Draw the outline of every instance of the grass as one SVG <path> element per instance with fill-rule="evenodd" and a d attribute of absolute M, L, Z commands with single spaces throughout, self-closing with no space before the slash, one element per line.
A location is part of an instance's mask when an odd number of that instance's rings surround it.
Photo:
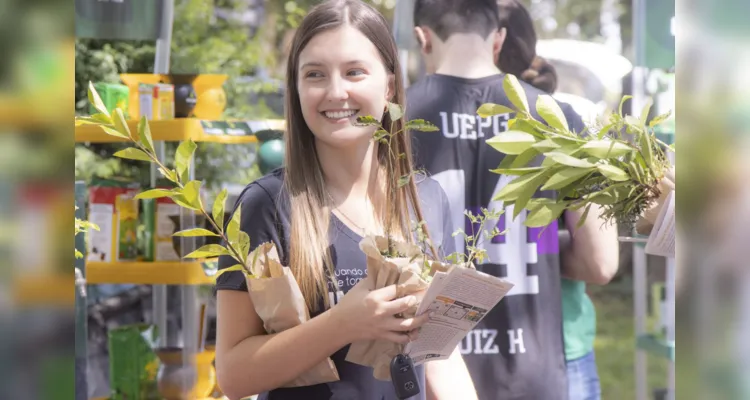
<path fill-rule="evenodd" d="M 588 292 L 596 308 L 597 314 L 597 335 L 595 343 L 595 351 L 602 390 L 602 400 L 631 400 L 636 398 L 635 390 L 635 359 L 634 304 L 632 280 L 625 278 L 602 287 L 592 285 L 588 286 Z M 666 383 L 668 361 L 658 357 L 648 355 L 647 360 L 648 368 L 649 398 L 653 398 L 653 389 L 664 388 Z M 653 317 L 647 323 L 649 327 L 654 319 Z"/>

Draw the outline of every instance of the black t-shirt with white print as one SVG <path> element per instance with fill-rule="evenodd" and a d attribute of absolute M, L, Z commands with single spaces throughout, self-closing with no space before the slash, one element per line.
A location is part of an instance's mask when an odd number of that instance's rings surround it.
<path fill-rule="evenodd" d="M 525 211 L 514 221 L 512 208 L 508 207 L 496 226 L 502 231 L 508 227 L 508 233 L 481 245 L 487 252 L 489 260 L 476 267 L 481 271 L 508 279 L 516 286 L 462 341 L 460 347 L 481 400 L 554 400 L 567 398 L 567 385 L 562 330 L 559 247 L 556 221 L 545 230 L 523 226 Z M 471 229 L 471 223 L 464 215 L 464 210 L 478 211 L 481 206 L 500 211 L 503 203 L 490 200 L 512 177 L 502 177 L 489 171 L 498 167 L 504 155 L 486 144 L 486 140 L 508 129 L 509 114 L 484 119 L 477 115 L 478 108 L 485 103 L 512 105 L 502 87 L 503 74 L 473 80 L 444 75 L 430 75 L 408 88 L 406 113 L 408 119 L 422 118 L 439 127 L 440 132 L 413 132 L 415 167 L 424 168 L 430 177 L 440 182 L 450 201 L 454 226 Z M 584 127 L 581 119 L 568 104 L 560 104 L 571 128 L 580 133 Z M 522 82 L 530 107 L 534 110 L 537 98 L 542 92 Z M 457 240 L 457 250 L 463 250 L 464 244 Z M 537 196 L 551 197 L 551 193 L 541 192 Z M 534 111 L 534 117 L 543 122 Z"/>
<path fill-rule="evenodd" d="M 242 209 L 240 228 L 249 235 L 252 249 L 265 242 L 272 242 L 276 245 L 282 264 L 288 265 L 290 217 L 287 193 L 283 186 L 283 169 L 278 169 L 246 186 L 237 203 Z M 345 361 L 349 347 L 348 345 L 331 355 L 340 376 L 340 381 L 304 387 L 276 389 L 260 395 L 259 399 L 278 400 L 295 400 L 299 399 L 320 400 L 389 400 L 397 399 L 391 383 L 374 379 L 372 369 Z M 332 259 L 339 292 L 333 294 L 333 285 L 329 284 L 329 297 L 333 305 L 360 280 L 366 277 L 366 259 L 359 247 L 360 236 L 331 214 L 329 233 Z M 416 179 L 424 218 L 430 230 L 433 242 L 443 256 L 454 252 L 454 245 L 451 239 L 452 228 L 447 198 L 440 185 L 432 179 L 421 176 Z M 233 271 L 223 274 L 217 279 L 216 290 L 234 290 L 247 291 L 247 285 L 244 277 L 240 272 Z M 414 400 L 424 400 L 426 392 L 424 370 L 422 366 L 416 368 L 422 390 L 419 395 L 413 397 Z M 230 257 L 220 257 L 219 268 L 226 268 L 235 264 Z"/>

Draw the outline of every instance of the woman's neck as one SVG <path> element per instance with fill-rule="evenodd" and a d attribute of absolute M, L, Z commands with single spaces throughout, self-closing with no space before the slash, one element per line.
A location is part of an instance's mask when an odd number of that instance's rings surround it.
<path fill-rule="evenodd" d="M 373 141 L 368 141 L 366 145 L 354 146 L 344 149 L 332 147 L 316 140 L 316 149 L 318 153 L 319 161 L 325 180 L 326 186 L 335 203 L 343 203 L 349 198 L 360 199 L 376 196 L 378 192 L 376 183 L 378 176 L 377 148 Z"/>

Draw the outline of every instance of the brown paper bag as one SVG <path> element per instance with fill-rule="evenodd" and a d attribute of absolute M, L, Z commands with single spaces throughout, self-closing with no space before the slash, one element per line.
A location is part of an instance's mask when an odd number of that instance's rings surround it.
<path fill-rule="evenodd" d="M 248 291 L 256 311 L 263 322 L 265 330 L 270 334 L 280 332 L 298 325 L 310 319 L 309 312 L 302 294 L 296 281 L 289 268 L 284 267 L 280 264 L 278 254 L 274 244 L 269 242 L 261 245 L 248 256 L 251 261 L 251 269 L 254 277 L 247 277 Z M 330 357 L 283 386 L 290 387 L 305 386 L 336 381 L 340 379 L 333 361 Z"/>
<path fill-rule="evenodd" d="M 362 239 L 360 247 L 367 257 L 367 268 L 370 291 L 395 284 L 397 285 L 397 297 L 402 297 L 419 292 L 426 289 L 428 284 L 421 276 L 422 262 L 423 262 L 422 253 L 418 246 L 396 241 L 396 250 L 406 257 L 388 258 L 381 255 L 381 251 L 387 250 L 387 238 L 380 236 L 369 236 Z M 361 365 L 372 367 L 374 371 L 373 374 L 376 379 L 388 381 L 391 379 L 390 372 L 390 365 L 392 358 L 399 354 L 403 349 L 402 345 L 386 340 L 370 340 L 352 343 L 346 357 L 347 361 Z M 418 304 L 403 313 L 404 318 L 409 318 L 414 316 L 418 308 Z"/>

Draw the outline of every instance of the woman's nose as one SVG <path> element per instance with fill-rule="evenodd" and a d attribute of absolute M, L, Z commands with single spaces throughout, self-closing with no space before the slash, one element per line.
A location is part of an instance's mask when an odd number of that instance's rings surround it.
<path fill-rule="evenodd" d="M 329 87 L 327 93 L 328 99 L 331 101 L 339 101 L 348 99 L 349 84 L 346 80 L 339 77 L 335 77 L 329 80 Z"/>

